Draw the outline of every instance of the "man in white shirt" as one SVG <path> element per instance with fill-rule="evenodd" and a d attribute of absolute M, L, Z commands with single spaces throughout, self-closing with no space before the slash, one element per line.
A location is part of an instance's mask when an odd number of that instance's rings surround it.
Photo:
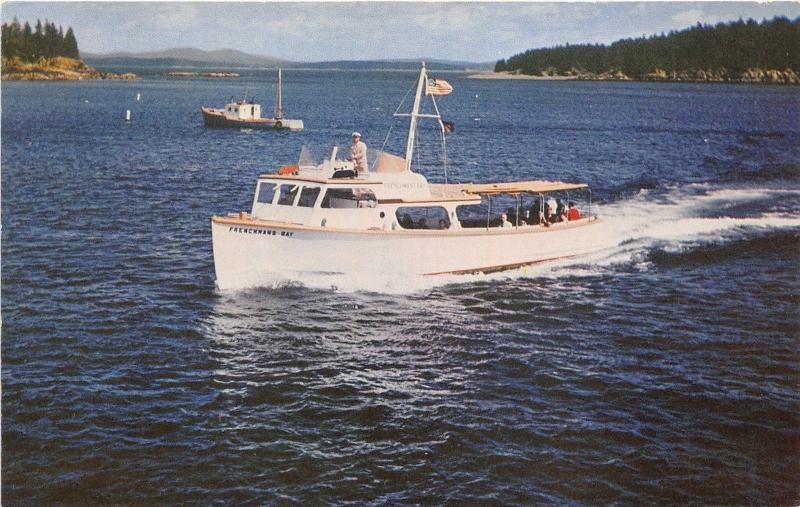
<path fill-rule="evenodd" d="M 352 136 L 353 140 L 353 143 L 351 147 L 351 157 L 347 160 L 353 161 L 355 173 L 361 172 L 365 172 L 368 170 L 367 157 L 367 148 L 365 143 L 361 141 L 361 134 L 358 132 L 353 132 Z"/>
<path fill-rule="evenodd" d="M 545 216 L 548 222 L 552 223 L 558 221 L 557 208 L 557 204 L 554 198 L 551 197 L 546 200 Z"/>

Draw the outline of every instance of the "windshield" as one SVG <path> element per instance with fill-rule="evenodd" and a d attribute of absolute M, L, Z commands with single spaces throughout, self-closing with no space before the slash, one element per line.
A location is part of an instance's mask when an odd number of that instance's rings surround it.
<path fill-rule="evenodd" d="M 299 156 L 298 165 L 302 167 L 305 166 L 315 166 L 319 164 L 323 157 L 319 154 L 312 152 L 312 149 L 305 145 L 303 145 Z"/>
<path fill-rule="evenodd" d="M 307 145 L 303 145 L 301 149 L 298 161 L 298 166 L 303 167 L 316 167 L 328 160 L 330 160 L 335 151 L 335 158 L 339 160 L 346 160 L 350 155 L 350 146 L 332 146 L 327 148 L 311 147 Z M 405 168 L 405 161 L 396 155 L 389 153 L 383 152 L 376 148 L 371 150 L 368 146 L 367 153 L 368 167 L 374 171 L 379 165 L 383 167 L 381 172 L 402 172 Z"/>

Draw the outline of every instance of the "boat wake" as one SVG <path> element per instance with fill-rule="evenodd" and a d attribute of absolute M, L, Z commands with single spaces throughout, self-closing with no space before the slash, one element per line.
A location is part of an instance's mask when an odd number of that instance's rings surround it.
<path fill-rule="evenodd" d="M 699 184 L 672 188 L 656 195 L 645 189 L 632 198 L 602 207 L 602 214 L 609 227 L 611 239 L 614 246 L 589 261 L 597 267 L 611 267 L 641 262 L 648 257 L 646 253 L 654 249 L 675 252 L 740 241 L 756 236 L 770 234 L 775 231 L 800 229 L 800 190 L 760 188 L 724 189 Z"/>
<path fill-rule="evenodd" d="M 265 284 L 269 288 L 278 289 L 301 285 L 309 288 L 347 292 L 370 292 L 398 294 L 431 290 L 444 285 L 482 283 L 519 278 L 539 278 L 588 277 L 605 276 L 621 270 L 647 270 L 652 266 L 652 252 L 675 254 L 723 245 L 735 250 L 738 242 L 748 242 L 755 238 L 782 233 L 781 238 L 791 238 L 800 231 L 800 189 L 746 188 L 734 189 L 698 184 L 672 188 L 658 192 L 647 188 L 630 198 L 599 207 L 599 213 L 608 226 L 608 248 L 586 256 L 523 267 L 498 273 L 409 278 L 371 272 L 354 275 L 323 273 L 298 275 L 290 280 L 276 280 Z"/>

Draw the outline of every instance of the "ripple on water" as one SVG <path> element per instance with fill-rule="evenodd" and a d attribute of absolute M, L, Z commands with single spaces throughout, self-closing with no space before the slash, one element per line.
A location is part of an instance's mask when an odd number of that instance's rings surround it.
<path fill-rule="evenodd" d="M 2 310 L 3 496 L 8 504 L 90 503 L 105 504 L 309 503 L 354 504 L 673 504 L 780 505 L 797 503 L 796 477 L 800 475 L 798 407 L 798 226 L 797 155 L 797 96 L 780 87 L 525 82 L 493 83 L 450 77 L 457 90 L 447 100 L 460 134 L 448 138 L 448 162 L 461 181 L 492 179 L 482 164 L 487 146 L 511 154 L 494 176 L 588 181 L 619 246 L 584 259 L 494 275 L 464 277 L 416 286 L 390 285 L 391 294 L 364 291 L 343 282 L 344 290 L 309 288 L 298 283 L 226 294 L 215 291 L 208 217 L 248 207 L 255 175 L 295 159 L 302 144 L 321 146 L 350 136 L 328 113 L 364 119 L 359 129 L 370 139 L 383 138 L 389 119 L 359 115 L 364 102 L 351 99 L 352 75 L 295 71 L 286 75 L 287 103 L 302 104 L 309 129 L 298 135 L 202 129 L 195 106 L 241 92 L 241 82 L 142 80 L 132 83 L 48 83 L 48 94 L 36 83 L 3 83 L 2 189 Z M 391 72 L 357 75 L 382 111 L 392 110 L 414 77 Z M 132 126 L 116 122 L 118 106 L 140 91 L 144 100 Z M 31 103 L 49 114 L 46 123 L 29 114 Z M 256 75 L 253 81 L 271 87 L 273 76 Z M 390 139 L 387 150 L 401 152 L 403 144 Z M 584 114 L 589 98 L 595 114 Z"/>

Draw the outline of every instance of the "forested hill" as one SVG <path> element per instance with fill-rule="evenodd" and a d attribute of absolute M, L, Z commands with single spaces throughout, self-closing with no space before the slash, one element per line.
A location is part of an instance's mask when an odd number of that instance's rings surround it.
<path fill-rule="evenodd" d="M 620 40 L 609 45 L 569 45 L 546 49 L 529 50 L 496 63 L 495 72 L 515 72 L 531 75 L 566 75 L 590 79 L 606 77 L 612 79 L 716 81 L 745 81 L 752 80 L 771 81 L 770 71 L 775 82 L 797 82 L 797 73 L 800 69 L 800 18 L 792 20 L 782 16 L 759 23 L 754 20 L 720 23 L 714 26 L 698 24 L 688 29 L 647 37 Z"/>
<path fill-rule="evenodd" d="M 34 62 L 42 58 L 65 57 L 77 59 L 79 55 L 77 41 L 70 26 L 65 33 L 62 27 L 56 28 L 56 24 L 45 21 L 44 25 L 38 20 L 33 30 L 27 20 L 22 27 L 16 18 L 10 23 L 2 23 L 2 49 L 3 57 L 9 59 L 18 58 L 23 62 Z"/>
<path fill-rule="evenodd" d="M 129 73 L 120 75 L 107 72 L 100 72 L 88 66 L 79 59 L 78 43 L 70 26 L 65 33 L 62 27 L 56 28 L 56 24 L 46 20 L 43 26 L 39 20 L 33 29 L 27 21 L 22 26 L 15 17 L 12 23 L 2 23 L 2 67 L 1 74 L 2 80 L 70 80 L 93 79 L 135 79 L 135 75 Z"/>

